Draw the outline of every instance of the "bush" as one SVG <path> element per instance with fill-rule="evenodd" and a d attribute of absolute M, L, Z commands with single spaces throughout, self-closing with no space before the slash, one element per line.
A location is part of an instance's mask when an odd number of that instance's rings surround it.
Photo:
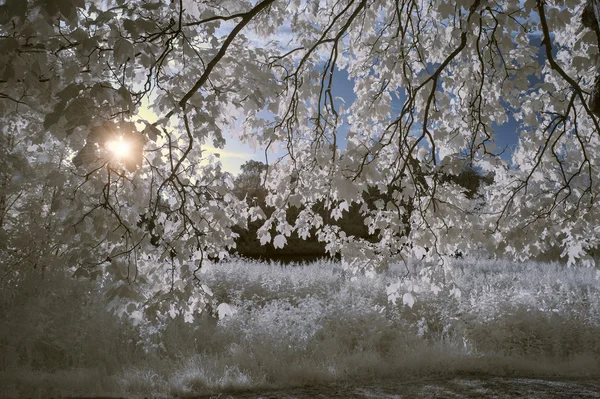
<path fill-rule="evenodd" d="M 554 264 L 468 260 L 456 261 L 449 271 L 460 293 L 447 287 L 439 291 L 413 267 L 409 278 L 401 279 L 404 274 L 395 264 L 386 275 L 345 275 L 335 262 L 285 265 L 238 260 L 205 266 L 200 277 L 212 290 L 215 304 L 227 303 L 231 312 L 218 319 L 208 312 L 198 314 L 190 324 L 181 316 L 159 318 L 155 321 L 122 319 L 107 310 L 106 293 L 101 283 L 74 279 L 60 272 L 22 276 L 11 295 L 4 295 L 0 307 L 0 384 L 9 396 L 108 395 L 192 396 L 230 390 L 284 387 L 349 380 L 359 382 L 388 378 L 398 379 L 478 373 L 532 377 L 559 376 L 600 376 L 600 284 L 594 269 L 567 268 Z M 412 307 L 402 304 L 402 295 L 395 302 L 389 302 L 386 290 L 394 283 L 402 294 L 411 291 L 416 301 Z"/>

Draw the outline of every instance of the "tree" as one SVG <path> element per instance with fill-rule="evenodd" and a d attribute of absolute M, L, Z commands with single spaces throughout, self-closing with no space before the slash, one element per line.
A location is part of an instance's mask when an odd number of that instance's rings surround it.
<path fill-rule="evenodd" d="M 243 257 L 274 261 L 293 262 L 314 260 L 328 256 L 322 243 L 313 236 L 300 238 L 297 234 L 293 233 L 286 237 L 285 248 L 275 247 L 270 243 L 262 245 L 256 234 L 263 224 L 264 219 L 272 214 L 275 208 L 266 205 L 267 190 L 263 186 L 265 173 L 268 166 L 259 161 L 251 160 L 241 166 L 241 172 L 234 180 L 235 187 L 234 191 L 237 197 L 245 200 L 257 217 L 249 222 L 246 227 L 235 226 L 232 230 L 237 234 L 236 241 L 236 247 L 230 251 Z M 286 219 L 288 223 L 294 224 L 301 209 L 292 205 L 286 209 Z M 276 231 L 273 227 L 271 234 Z"/>
<path fill-rule="evenodd" d="M 268 166 L 259 161 L 251 160 L 246 162 L 240 167 L 241 171 L 239 175 L 234 179 L 235 192 L 239 199 L 246 199 L 249 204 L 254 204 L 258 201 L 263 202 L 267 194 L 263 187 L 264 177 L 267 167 Z"/>
<path fill-rule="evenodd" d="M 267 158 L 266 203 L 275 209 L 258 231 L 261 242 L 282 246 L 293 232 L 302 237 L 315 234 L 330 252 L 363 262 L 352 263 L 361 268 L 414 256 L 440 261 L 457 252 L 488 251 L 491 256 L 533 257 L 551 247 L 559 247 L 567 261 L 588 260 L 586 251 L 599 245 L 598 189 L 599 127 L 593 99 L 598 49 L 597 1 L 534 0 L 495 3 L 481 0 L 415 2 L 411 0 L 298 0 L 226 1 L 78 0 L 40 1 L 7 0 L 0 7 L 0 109 L 4 138 L 13 137 L 16 144 L 3 144 L 1 185 L 2 235 L 13 236 L 18 229 L 39 227 L 39 210 L 50 219 L 46 253 L 85 273 L 106 269 L 115 281 L 115 295 L 126 295 L 125 281 L 134 281 L 140 272 L 153 280 L 147 287 L 167 287 L 144 295 L 147 300 L 172 295 L 188 298 L 201 286 L 196 273 L 206 256 L 219 256 L 235 245 L 232 227 L 263 216 L 234 195 L 231 176 L 222 172 L 219 162 L 201 150 L 206 142 L 222 148 L 225 131 L 235 132 L 241 120 L 240 139 L 267 150 L 278 145 L 286 153 L 274 162 Z M 347 235 L 333 221 L 352 206 L 359 208 L 370 232 L 379 234 L 377 243 Z M 521 137 L 509 163 L 493 145 L 496 133 L 513 118 Z M 480 187 L 481 197 L 465 191 L 457 179 L 466 166 L 495 176 L 493 183 Z M 333 76 L 344 68 L 352 79 L 356 99 L 347 106 L 337 99 Z M 368 202 L 363 194 L 374 186 L 388 200 Z M 285 218 L 288 207 L 302 208 L 293 225 Z M 313 210 L 321 202 L 330 217 L 324 219 Z M 48 191 L 35 188 L 34 180 L 48 180 Z M 18 252 L 19 240 L 2 250 Z M 340 136 L 344 124 L 351 126 L 345 138 Z M 157 116 L 143 117 L 146 106 Z"/>

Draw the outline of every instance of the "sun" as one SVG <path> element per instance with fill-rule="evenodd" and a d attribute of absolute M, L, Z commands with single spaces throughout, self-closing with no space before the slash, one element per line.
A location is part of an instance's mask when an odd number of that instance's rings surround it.
<path fill-rule="evenodd" d="M 106 149 L 111 153 L 113 158 L 117 160 L 122 160 L 128 158 L 131 154 L 131 145 L 128 141 L 124 140 L 122 136 L 121 136 L 116 139 L 106 142 Z"/>

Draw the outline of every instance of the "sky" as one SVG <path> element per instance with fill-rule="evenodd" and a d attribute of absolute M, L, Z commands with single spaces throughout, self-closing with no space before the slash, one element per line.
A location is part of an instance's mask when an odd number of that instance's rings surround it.
<path fill-rule="evenodd" d="M 224 170 L 236 175 L 240 172 L 241 165 L 250 160 L 265 162 L 264 149 L 257 149 L 240 142 L 237 138 L 235 132 L 224 131 L 226 142 L 224 149 L 218 149 L 208 145 L 204 145 L 204 150 L 210 153 L 218 154 Z M 502 158 L 508 161 L 517 143 L 519 134 L 517 122 L 509 114 L 509 121 L 500 127 L 493 126 L 495 133 L 495 143 L 498 151 L 505 148 Z M 342 98 L 347 109 L 356 99 L 353 89 L 354 85 L 346 70 L 335 70 L 333 85 L 333 96 Z M 279 41 L 284 43 L 292 39 L 293 34 L 287 25 L 283 25 L 277 33 Z M 250 42 L 259 47 L 264 40 L 249 31 L 244 34 Z M 404 99 L 398 98 L 392 100 L 392 112 L 400 112 Z M 228 34 L 232 27 L 233 22 L 224 22 L 217 30 L 224 35 Z M 350 127 L 348 124 L 344 124 L 339 131 L 341 138 L 347 133 Z M 148 112 L 144 115 L 143 111 L 140 116 L 153 121 L 157 119 L 155 115 Z M 545 53 L 540 45 L 540 62 L 545 62 Z M 541 43 L 539 35 L 534 33 L 532 39 Z M 339 144 L 341 149 L 345 148 L 345 139 Z M 279 154 L 275 153 L 269 156 L 271 160 Z"/>
<path fill-rule="evenodd" d="M 242 164 L 251 159 L 259 161 L 265 162 L 264 151 L 260 150 L 255 150 L 240 142 L 233 136 L 226 133 L 226 138 L 227 142 L 224 150 L 220 150 L 214 149 L 216 153 L 220 152 L 224 169 L 234 174 L 239 173 L 239 169 Z M 508 121 L 501 126 L 493 125 L 495 136 L 496 151 L 500 152 L 505 149 L 501 156 L 502 159 L 509 161 L 513 152 L 516 147 L 520 133 L 519 128 L 519 124 L 510 114 Z M 333 97 L 341 97 L 345 104 L 345 108 L 349 108 L 356 98 L 353 88 L 354 84 L 346 70 L 335 69 L 332 90 Z M 529 35 L 533 45 L 539 47 L 538 59 L 541 64 L 546 63 L 546 58 L 545 51 L 541 43 L 541 37 L 539 32 L 534 32 Z M 393 112 L 399 113 L 403 105 L 404 98 L 396 98 L 392 100 L 391 108 Z M 350 126 L 345 123 L 339 130 L 340 138 L 349 131 Z M 291 34 L 287 29 L 283 29 L 282 35 L 284 39 Z M 338 143 L 341 149 L 345 148 L 345 139 Z M 553 47 L 553 52 L 556 56 L 557 49 Z"/>
<path fill-rule="evenodd" d="M 229 172 L 235 174 L 239 173 L 241 165 L 250 159 L 265 162 L 264 151 L 260 150 L 254 150 L 248 145 L 241 143 L 235 136 L 226 132 L 225 134 L 226 142 L 226 147 L 222 150 L 213 148 L 209 149 L 215 153 L 221 153 L 220 157 L 224 169 Z M 518 137 L 518 123 L 510 116 L 509 121 L 500 127 L 494 126 L 496 135 L 495 140 L 496 145 L 499 150 L 506 147 L 506 151 L 502 155 L 502 159 L 509 160 L 511 154 L 517 143 Z M 354 83 L 349 77 L 348 72 L 344 70 L 335 70 L 332 88 L 332 93 L 334 97 L 341 97 L 344 101 L 346 109 L 357 99 L 353 89 Z M 392 100 L 392 112 L 399 112 L 403 105 L 403 99 L 397 98 Z M 341 137 L 349 131 L 350 126 L 346 122 L 340 129 Z M 345 148 L 345 140 L 340 144 L 340 148 Z"/>
<path fill-rule="evenodd" d="M 240 166 L 251 159 L 264 161 L 264 152 L 251 149 L 249 146 L 242 143 L 233 135 L 225 131 L 226 144 L 225 148 L 219 149 L 209 144 L 203 145 L 203 150 L 207 152 L 206 157 L 210 154 L 217 154 L 222 164 L 224 170 L 236 175 L 240 172 Z M 150 123 L 154 122 L 159 118 L 149 107 L 147 99 L 141 105 L 137 114 L 139 118 Z M 143 123 L 137 127 L 143 129 Z"/>
<path fill-rule="evenodd" d="M 213 154 L 218 154 L 224 170 L 235 175 L 240 174 L 240 167 L 249 160 L 253 160 L 265 162 L 264 150 L 253 148 L 249 145 L 239 141 L 235 132 L 228 131 L 224 131 L 224 136 L 226 140 L 226 146 L 222 149 L 218 149 L 206 143 L 203 147 L 204 151 Z M 518 137 L 518 123 L 510 116 L 509 121 L 500 127 L 494 125 L 495 131 L 495 142 L 498 149 L 506 147 L 506 151 L 502 154 L 502 159 L 509 160 L 511 154 L 517 143 Z M 350 107 L 356 98 L 353 87 L 354 85 L 346 70 L 335 70 L 332 88 L 332 96 L 342 98 L 346 108 Z M 148 104 L 144 103 L 140 108 L 138 116 L 150 122 L 154 121 L 158 118 L 153 112 L 148 109 Z M 403 104 L 403 99 L 399 98 L 392 99 L 392 112 L 399 112 Z M 348 132 L 350 127 L 346 122 L 339 131 L 341 138 Z M 341 149 L 345 149 L 345 139 L 339 144 Z M 274 155 L 270 155 L 270 160 L 273 161 Z"/>

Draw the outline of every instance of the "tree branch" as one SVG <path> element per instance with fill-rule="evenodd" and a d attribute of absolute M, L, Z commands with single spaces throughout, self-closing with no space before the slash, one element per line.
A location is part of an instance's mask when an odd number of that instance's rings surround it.
<path fill-rule="evenodd" d="M 272 4 L 276 0 L 265 0 L 243 15 L 238 13 L 237 17 L 242 17 L 242 19 L 234 28 L 227 37 L 216 56 L 208 63 L 204 72 L 194 85 L 183 97 L 178 103 L 178 107 L 184 109 L 187 102 L 207 81 L 212 71 L 218 63 L 225 55 L 228 48 L 239 33 L 255 16 Z M 173 109 L 166 114 L 164 119 L 168 119 L 174 115 L 177 110 Z M 160 119 L 153 124 L 155 127 L 161 119 Z"/>

